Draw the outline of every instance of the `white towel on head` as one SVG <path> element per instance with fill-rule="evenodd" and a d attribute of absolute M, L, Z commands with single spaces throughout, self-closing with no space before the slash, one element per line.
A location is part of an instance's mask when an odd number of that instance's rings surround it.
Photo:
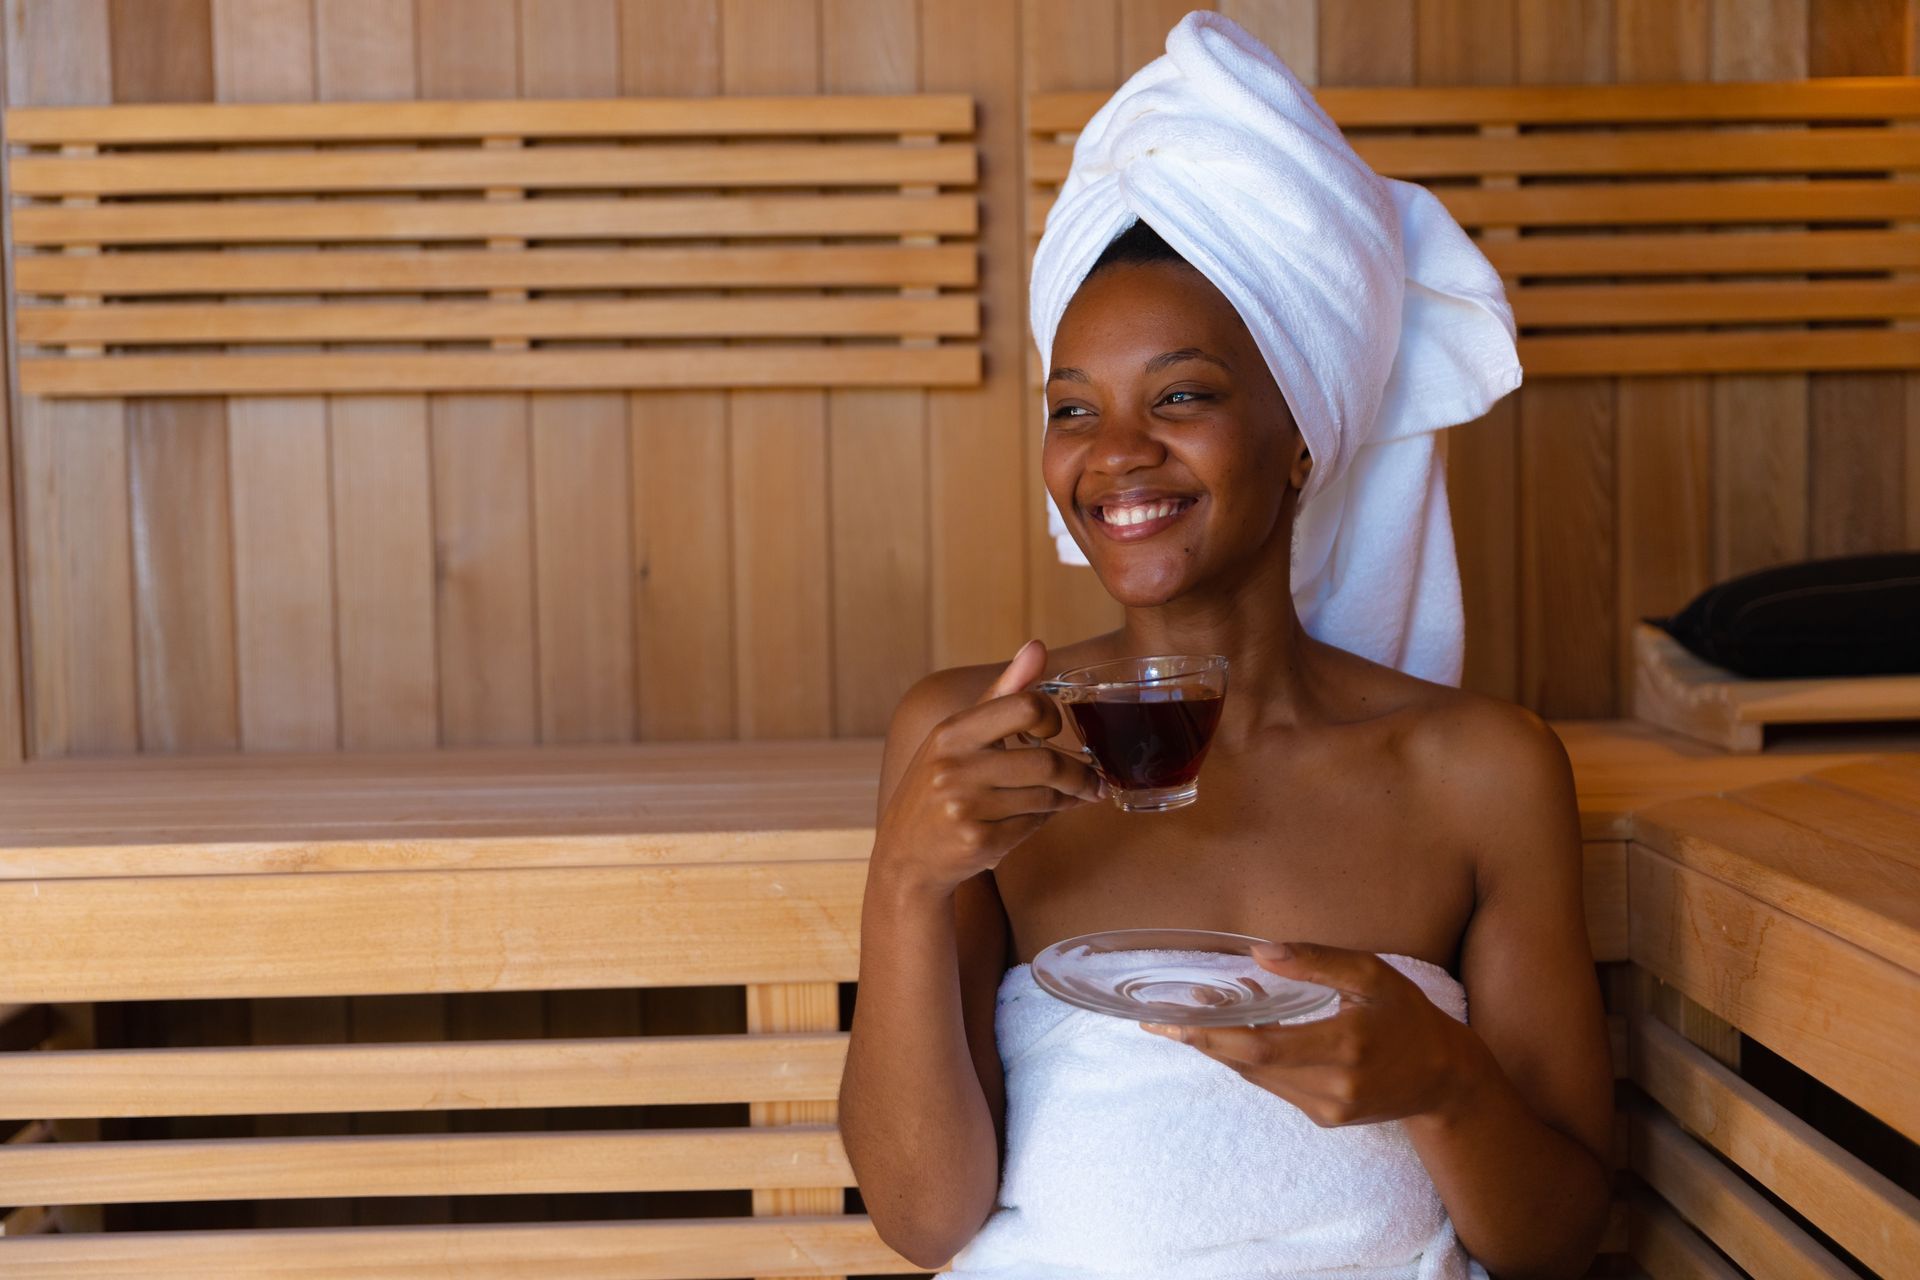
<path fill-rule="evenodd" d="M 1321 1128 L 1297 1108 L 1188 1046 L 1145 1032 L 1134 1022 L 1076 1009 L 1039 988 L 1026 964 L 1007 971 L 996 998 L 996 1041 L 1006 1083 L 1006 1154 L 996 1208 L 975 1238 L 953 1259 L 951 1280 L 1482 1280 L 1487 1276 L 1462 1248 L 1437 1190 L 1400 1122 Z M 1385 956 L 1445 1014 L 1466 1021 L 1465 989 L 1444 969 L 1416 958 Z"/>
<path fill-rule="evenodd" d="M 1059 319 L 1097 257 L 1117 235 L 1141 218 L 1220 290 L 1246 323 L 1300 427 L 1315 462 L 1296 517 L 1292 589 L 1299 617 L 1314 637 L 1428 679 L 1457 684 L 1465 651 L 1460 593 L 1437 429 L 1475 419 L 1521 382 L 1511 311 L 1497 273 L 1434 195 L 1419 186 L 1379 176 L 1362 161 L 1310 94 L 1277 57 L 1230 19 L 1196 10 L 1169 32 L 1166 52 L 1131 77 L 1085 127 L 1033 261 L 1030 326 L 1047 367 Z M 1056 508 L 1049 519 L 1063 561 L 1086 564 Z"/>

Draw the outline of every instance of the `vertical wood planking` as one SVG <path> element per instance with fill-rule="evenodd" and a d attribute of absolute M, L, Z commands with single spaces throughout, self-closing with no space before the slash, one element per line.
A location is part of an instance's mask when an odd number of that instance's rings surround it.
<path fill-rule="evenodd" d="M 433 495 L 441 742 L 446 745 L 531 743 L 538 733 L 528 402 L 526 394 L 460 394 L 428 396 Z M 419 90 L 423 98 L 509 98 L 518 96 L 518 10 L 514 0 L 418 0 L 416 8 Z"/>
<path fill-rule="evenodd" d="M 1910 425 L 1907 419 L 1910 374 L 1890 373 L 1816 373 L 1809 376 L 1808 528 L 1811 553 L 1819 556 L 1890 550 L 1909 545 L 1906 486 Z M 1901 75 L 1909 72 L 1910 43 L 1906 0 L 1808 0 L 1808 73 L 1814 76 Z"/>
<path fill-rule="evenodd" d="M 1319 84 L 1333 86 L 1404 85 L 1415 82 L 1415 0 L 1349 0 L 1345 3 L 1321 3 L 1319 15 Z"/>
<path fill-rule="evenodd" d="M 1518 405 L 1510 396 L 1477 421 L 1448 429 L 1448 489 L 1459 561 L 1465 620 L 1465 687 L 1507 698 L 1518 696 L 1520 620 L 1518 578 Z M 1516 13 L 1512 0 L 1420 0 L 1415 12 L 1414 80 L 1423 85 L 1511 83 L 1515 77 Z M 1398 34 L 1382 28 L 1369 36 L 1389 58 Z"/>
<path fill-rule="evenodd" d="M 21 589 L 30 752 L 37 757 L 136 750 L 138 722 L 124 410 L 118 400 L 53 401 L 21 397 L 17 434 Z M 112 100 L 112 59 L 107 0 L 16 0 L 8 9 L 8 103 L 15 105 L 98 105 Z"/>
<path fill-rule="evenodd" d="M 236 654 L 241 748 L 331 750 L 338 742 L 329 450 L 325 399 L 310 397 L 234 397 L 228 404 Z M 214 73 L 218 99 L 228 102 L 312 100 L 315 96 L 313 0 L 213 0 Z"/>
<path fill-rule="evenodd" d="M 1619 549 L 1616 580 L 1619 600 L 1615 657 L 1622 691 L 1630 687 L 1632 667 L 1631 632 L 1642 617 L 1673 612 L 1712 578 L 1712 385 L 1706 376 L 1622 378 L 1618 385 L 1617 460 Z M 1710 74 L 1711 12 L 1706 0 L 1616 0 L 1615 79 L 1621 82 L 1662 82 L 1705 79 Z"/>
<path fill-rule="evenodd" d="M 1712 380 L 1713 577 L 1717 580 L 1806 556 L 1808 547 L 1808 377 L 1804 374 L 1723 375 Z M 1716 0 L 1712 18 L 1711 59 L 1713 78 L 1726 81 L 1799 79 L 1807 75 L 1807 0 Z"/>
<path fill-rule="evenodd" d="M 738 735 L 744 738 L 825 737 L 833 730 L 833 679 L 826 397 L 815 390 L 746 390 L 729 392 L 735 607 L 735 674 Z M 774 7 L 722 0 L 722 87 L 729 94 L 815 93 L 820 89 L 821 16 L 818 0 L 791 0 Z"/>
<path fill-rule="evenodd" d="M 528 400 L 524 394 L 439 394 L 427 396 L 432 482 L 441 743 L 448 745 L 527 742 L 538 736 Z M 517 0 L 415 0 L 418 88 L 422 98 L 510 98 L 518 95 L 520 34 Z M 454 1039 L 529 1038 L 544 1033 L 544 1000 L 539 992 L 454 994 L 446 999 L 447 1034 Z M 544 1218 L 546 1197 L 459 1197 L 451 1208 L 456 1222 Z M 525 1128 L 531 1118 L 503 1112 L 462 1112 L 449 1118 L 453 1131 Z"/>
<path fill-rule="evenodd" d="M 1165 51 L 1165 39 L 1168 31 L 1193 9 L 1217 9 L 1217 4 L 1197 3 L 1192 0 L 1118 0 L 1120 29 L 1119 49 L 1121 62 L 1120 79 L 1115 82 L 1115 88 L 1135 71 Z"/>
<path fill-rule="evenodd" d="M 237 663 L 241 749 L 331 749 L 338 743 L 327 405 L 322 397 L 235 397 L 228 403 Z M 313 0 L 213 0 L 214 76 L 221 101 L 300 101 L 316 97 Z M 337 1043 L 346 1039 L 350 1004 L 344 997 L 247 1001 L 251 1040 L 256 1043 Z M 255 1226 L 276 1227 L 347 1225 L 353 1219 L 350 1201 L 262 1201 L 255 1205 Z M 350 1131 L 348 1116 L 257 1116 L 251 1128 L 258 1137 L 333 1135 Z"/>
<path fill-rule="evenodd" d="M 1615 455 L 1614 382 L 1610 379 L 1549 379 L 1530 383 L 1518 393 L 1518 700 L 1545 716 L 1610 716 L 1616 712 L 1615 627 Z M 1520 0 L 1515 11 L 1515 73 L 1521 83 L 1606 82 L 1611 76 L 1611 7 L 1597 3 L 1584 4 L 1571 22 L 1565 6 L 1550 0 Z"/>
<path fill-rule="evenodd" d="M 432 747 L 439 737 L 431 475 L 426 396 L 421 395 L 331 396 L 327 401 L 330 434 L 340 742 L 348 750 Z M 318 95 L 325 100 L 405 100 L 416 93 L 414 8 L 411 0 L 314 0 Z"/>
<path fill-rule="evenodd" d="M 617 392 L 537 393 L 530 396 L 539 699 L 542 742 L 626 741 L 635 731 L 631 516 L 627 394 Z M 521 85 L 529 98 L 616 97 L 620 91 L 618 10 L 613 0 L 521 0 Z"/>
<path fill-rule="evenodd" d="M 1022 376 L 1023 400 L 1013 419 L 1020 427 L 1014 457 L 1021 469 L 1027 497 L 1020 509 L 1028 559 L 1028 631 L 1055 647 L 1110 630 L 1119 623 L 1122 612 L 1091 569 L 1061 564 L 1048 530 L 1040 458 L 1044 429 L 1043 405 Z M 1026 93 L 1117 88 L 1132 65 L 1122 57 L 1123 13 L 1118 0 L 1026 0 L 1022 25 L 1022 83 Z M 965 484 L 942 493 L 939 478 L 946 467 L 936 467 L 936 540 L 950 537 L 956 550 L 966 555 L 977 542 L 987 491 L 1007 481 L 978 474 L 978 462 Z M 1025 636 L 992 635 L 999 645 L 990 649 L 984 627 L 952 661 L 1007 661 Z M 967 600 L 985 602 L 1000 588 L 975 569 L 952 589 L 962 593 L 950 611 L 964 611 Z M 1016 314 L 1025 315 L 1025 287 L 1031 256 L 1029 248 L 1043 228 L 1034 226 L 1019 247 L 1020 283 Z M 1031 339 L 1022 324 L 1023 348 L 1018 354 L 1019 369 L 1026 370 Z M 980 423 L 966 425 L 967 440 L 977 442 Z M 989 271 L 999 245 L 983 248 Z M 964 521 L 966 533 L 952 527 Z"/>
<path fill-rule="evenodd" d="M 929 668 L 929 624 L 926 392 L 915 389 L 846 389 L 827 392 L 832 600 L 833 731 L 836 736 L 883 735 L 900 695 Z M 919 5 L 892 0 L 822 0 L 822 91 L 829 93 L 914 93 L 920 91 Z"/>
<path fill-rule="evenodd" d="M 635 391 L 629 398 L 638 734 L 645 739 L 725 738 L 734 735 L 735 711 L 731 455 L 726 394 L 716 391 Z M 623 0 L 619 14 L 622 93 L 638 96 L 700 96 L 720 92 L 720 0 Z"/>
<path fill-rule="evenodd" d="M 1318 7 L 1315 0 L 1221 0 L 1217 8 L 1273 50 L 1305 84 L 1318 84 Z"/>
<path fill-rule="evenodd" d="M 159 751 L 231 749 L 238 744 L 226 407 L 222 400 L 200 396 L 131 400 L 127 408 L 130 509 L 133 535 L 141 747 Z M 207 0 L 112 0 L 110 11 L 114 99 L 119 102 L 208 101 L 214 97 L 210 6 Z"/>

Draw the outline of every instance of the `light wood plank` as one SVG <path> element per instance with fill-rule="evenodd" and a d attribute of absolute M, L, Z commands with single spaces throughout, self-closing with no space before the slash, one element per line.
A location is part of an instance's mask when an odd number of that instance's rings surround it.
<path fill-rule="evenodd" d="M 752 1034 L 804 1031 L 835 1032 L 839 1026 L 839 987 L 829 982 L 781 985 L 758 984 L 747 987 L 747 1027 Z M 819 1185 L 800 1177 L 784 1183 L 754 1183 L 753 1210 L 756 1217 L 840 1213 L 845 1203 L 838 1188 L 851 1183 L 827 1182 Z M 776 1127 L 779 1132 L 806 1126 L 833 1126 L 837 1120 L 837 1101 L 801 1101 L 797 1102 L 761 1102 L 750 1104 L 750 1122 L 757 1127 Z"/>
<path fill-rule="evenodd" d="M 58 403 L 26 398 L 20 422 L 24 576 L 33 753 L 40 756 L 131 751 L 137 746 L 138 728 L 131 525 L 127 484 L 127 443 L 122 406 L 116 400 Z"/>
<path fill-rule="evenodd" d="M 1615 462 L 1614 387 L 1602 379 L 1567 379 L 1526 386 L 1519 396 L 1519 691 L 1523 703 L 1548 717 L 1595 717 L 1614 714 L 1618 702 L 1614 652 Z"/>
<path fill-rule="evenodd" d="M 832 678 L 830 603 L 818 586 L 822 567 L 830 565 L 826 403 L 818 391 L 734 391 L 728 397 L 733 534 L 736 704 L 738 733 L 746 737 L 814 737 L 832 732 Z M 821 19 L 818 0 L 796 0 L 771 10 L 734 0 L 721 0 L 721 85 L 727 94 L 819 91 Z M 901 196 L 906 203 L 926 203 L 930 197 Z"/>
<path fill-rule="evenodd" d="M 310 1276 L 314 1257 L 323 1257 L 333 1274 L 375 1274 L 407 1280 L 522 1280 L 564 1272 L 581 1280 L 723 1280 L 746 1270 L 786 1276 L 910 1273 L 914 1266 L 882 1243 L 867 1217 L 765 1219 L 761 1220 L 505 1224 L 476 1229 L 419 1227 L 212 1232 L 179 1231 L 37 1236 L 6 1243 L 8 1260 L 52 1280 L 114 1272 L 168 1280 L 247 1276 L 292 1278 Z"/>
<path fill-rule="evenodd" d="M 735 984 L 750 981 L 853 981 L 864 864 L 851 861 L 670 867 L 333 874 L 293 877 L 218 877 L 180 882 L 179 892 L 161 893 L 142 880 L 7 881 L 0 888 L 7 919 L 21 921 L 0 943 L 6 962 L 0 1000 L 12 1002 L 193 997 L 320 995 Z"/>
<path fill-rule="evenodd" d="M 1632 1118 L 1633 1169 L 1684 1217 L 1749 1273 L 1809 1280 L 1845 1280 L 1855 1274 L 1668 1120 L 1654 1112 L 1636 1111 Z"/>
<path fill-rule="evenodd" d="M 431 149 L 300 154 L 118 153 L 90 156 L 16 156 L 8 166 L 15 191 L 26 197 L 99 196 L 214 196 L 228 194 L 384 192 L 483 190 L 489 187 L 631 189 L 883 186 L 911 183 L 962 186 L 976 178 L 976 153 L 971 143 L 951 142 L 912 147 L 855 143 L 657 147 L 562 146 L 504 151 Z"/>
<path fill-rule="evenodd" d="M 1808 521 L 1809 551 L 1815 556 L 1832 556 L 1903 549 L 1905 544 L 1905 463 L 1906 389 L 1904 377 L 1890 373 L 1822 373 L 1810 378 L 1808 457 L 1809 486 Z"/>
<path fill-rule="evenodd" d="M 1797 374 L 1722 376 L 1713 381 L 1713 433 L 1712 448 L 1715 581 L 1807 557 L 1807 491 L 1808 427 L 1806 378 Z"/>
<path fill-rule="evenodd" d="M 274 218 L 261 218 L 257 202 L 174 202 L 87 207 L 29 206 L 13 212 L 16 245 L 101 244 L 166 244 L 464 240 L 509 237 L 532 239 L 630 239 L 731 237 L 965 235 L 976 231 L 977 205 L 973 195 L 945 194 L 921 197 L 839 195 L 665 196 L 645 200 L 557 199 L 534 201 L 389 201 L 287 202 L 274 208 Z"/>
<path fill-rule="evenodd" d="M 1920 1134 L 1920 1112 L 1901 1066 L 1908 1057 L 1900 1039 L 1920 1015 L 1920 976 L 1638 844 L 1628 850 L 1633 961 L 1908 1135 Z"/>
<path fill-rule="evenodd" d="M 1642 1017 L 1631 1025 L 1632 1076 L 1676 1121 L 1757 1179 L 1873 1271 L 1887 1275 L 1897 1274 L 1904 1260 L 1920 1256 L 1920 1200 L 1908 1193 L 1655 1020 Z"/>
<path fill-rule="evenodd" d="M 459 84 L 439 79 L 423 89 L 440 99 L 378 106 L 340 102 L 276 105 L 242 113 L 184 104 L 134 112 L 107 107 L 21 110 L 10 114 L 9 135 L 15 144 L 56 145 L 75 143 L 158 144 L 266 142 L 282 140 L 349 141 L 368 136 L 475 139 L 497 136 L 586 138 L 611 136 L 710 137 L 717 135 L 803 136 L 829 134 L 969 133 L 975 120 L 972 99 L 958 93 L 897 95 L 731 94 L 713 102 L 690 102 L 679 96 L 655 98 L 460 101 Z M 436 14 L 426 24 L 434 36 L 465 38 L 456 26 L 440 26 Z M 1885 114 L 1862 106 L 1853 115 Z M 675 94 L 694 91 L 662 85 Z"/>
<path fill-rule="evenodd" d="M 1791 821 L 1725 797 L 1701 796 L 1662 804 L 1635 815 L 1635 841 L 1675 862 L 1701 872 L 1904 968 L 1920 972 L 1920 852 L 1896 859 L 1871 851 L 1818 826 L 1818 810 Z"/>
<path fill-rule="evenodd" d="M 122 295 L 218 293 L 469 291 L 477 288 L 572 289 L 849 286 L 968 286 L 976 281 L 976 252 L 970 245 L 836 245 L 701 247 L 671 244 L 629 249 L 531 248 L 512 255 L 444 248 L 418 252 L 303 252 L 293 248 L 276 255 L 241 255 L 187 251 L 84 256 L 34 253 L 17 263 L 17 289 L 25 294 L 112 293 Z"/>
<path fill-rule="evenodd" d="M 336 353 L 327 355 L 135 356 L 94 359 L 26 359 L 21 362 L 23 391 L 44 396 L 169 395 L 186 390 L 226 395 L 320 392 L 380 392 L 451 389 L 625 389 L 640 384 L 673 387 L 971 386 L 981 379 L 980 349 L 958 345 L 928 348 L 850 347 L 698 347 L 612 351 L 440 352 L 389 354 Z"/>
<path fill-rule="evenodd" d="M 1650 1275 L 1677 1280 L 1743 1280 L 1743 1275 L 1661 1200 L 1642 1192 L 1629 1201 L 1629 1253 Z"/>
<path fill-rule="evenodd" d="M 249 304 L 149 304 L 88 307 L 30 306 L 19 311 L 20 340 L 38 344 L 180 345 L 206 343 L 396 342 L 498 338 L 692 338 L 782 336 L 970 336 L 979 330 L 978 304 L 967 296 L 940 298 L 804 297 L 774 298 L 506 302 Z"/>
<path fill-rule="evenodd" d="M 1886 270 L 1920 265 L 1920 238 L 1907 231 L 1803 230 L 1750 230 L 1716 227 L 1710 231 L 1659 233 L 1624 231 L 1604 236 L 1566 234 L 1533 236 L 1514 240 L 1485 242 L 1482 247 L 1501 274 L 1536 277 L 1756 273 Z"/>
<path fill-rule="evenodd" d="M 832 1125 L 787 1125 L 775 1130 L 704 1129 L 642 1133 L 589 1133 L 353 1136 L 46 1144 L 0 1147 L 0 1197 L 11 1203 L 88 1204 L 431 1194 L 542 1194 L 555 1192 L 674 1191 L 782 1186 L 807 1189 L 809 1199 L 839 1201 L 838 1190 L 854 1183 L 837 1131 Z"/>

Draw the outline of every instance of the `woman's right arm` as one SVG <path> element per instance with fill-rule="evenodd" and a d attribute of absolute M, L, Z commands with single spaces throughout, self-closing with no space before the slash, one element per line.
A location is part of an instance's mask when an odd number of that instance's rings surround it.
<path fill-rule="evenodd" d="M 1100 798 L 1098 779 L 1080 761 L 1045 746 L 1002 749 L 1001 740 L 1020 732 L 1048 738 L 1059 731 L 1058 711 L 1045 696 L 1022 691 L 1042 674 L 1046 650 L 1033 643 L 1021 651 L 976 704 L 968 706 L 950 676 L 925 679 L 903 699 L 890 727 L 882 769 L 880 815 L 863 908 L 859 984 L 848 1059 L 840 1093 L 840 1126 L 869 1213 L 884 1241 L 919 1266 L 938 1267 L 972 1237 L 993 1208 L 998 1184 L 1005 1097 L 994 1033 L 994 999 L 1007 962 L 1009 929 L 990 871 L 1054 812 Z"/>

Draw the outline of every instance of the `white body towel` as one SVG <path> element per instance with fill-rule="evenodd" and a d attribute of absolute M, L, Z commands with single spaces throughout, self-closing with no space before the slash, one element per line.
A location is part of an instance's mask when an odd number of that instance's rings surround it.
<path fill-rule="evenodd" d="M 1433 1184 L 1400 1123 L 1321 1129 L 1295 1107 L 1188 1046 L 1148 1033 L 1134 1023 L 1077 1009 L 1040 989 L 1026 964 L 1009 969 L 999 989 L 995 1031 L 1006 1077 L 1007 1149 L 996 1209 L 973 1241 L 953 1261 L 952 1280 L 1467 1280 L 1486 1275 L 1462 1250 Z M 1418 959 L 1386 956 L 1450 1016 L 1465 1021 L 1465 992 L 1446 971 Z"/>
<path fill-rule="evenodd" d="M 1499 276 L 1435 196 L 1421 186 L 1381 177 L 1364 163 L 1306 89 L 1272 52 L 1224 16 L 1197 10 L 1170 31 L 1165 53 L 1130 78 L 1086 125 L 1035 255 L 1029 317 L 1043 365 L 1050 367 L 1055 330 L 1071 298 L 1107 244 L 1141 218 L 1220 290 L 1247 324 L 1315 458 L 1296 523 L 1291 586 L 1301 622 L 1314 637 L 1430 680 L 1457 684 L 1465 651 L 1460 590 L 1437 430 L 1478 417 L 1521 382 L 1512 317 Z M 1049 519 L 1062 560 L 1087 563 L 1055 508 Z"/>

